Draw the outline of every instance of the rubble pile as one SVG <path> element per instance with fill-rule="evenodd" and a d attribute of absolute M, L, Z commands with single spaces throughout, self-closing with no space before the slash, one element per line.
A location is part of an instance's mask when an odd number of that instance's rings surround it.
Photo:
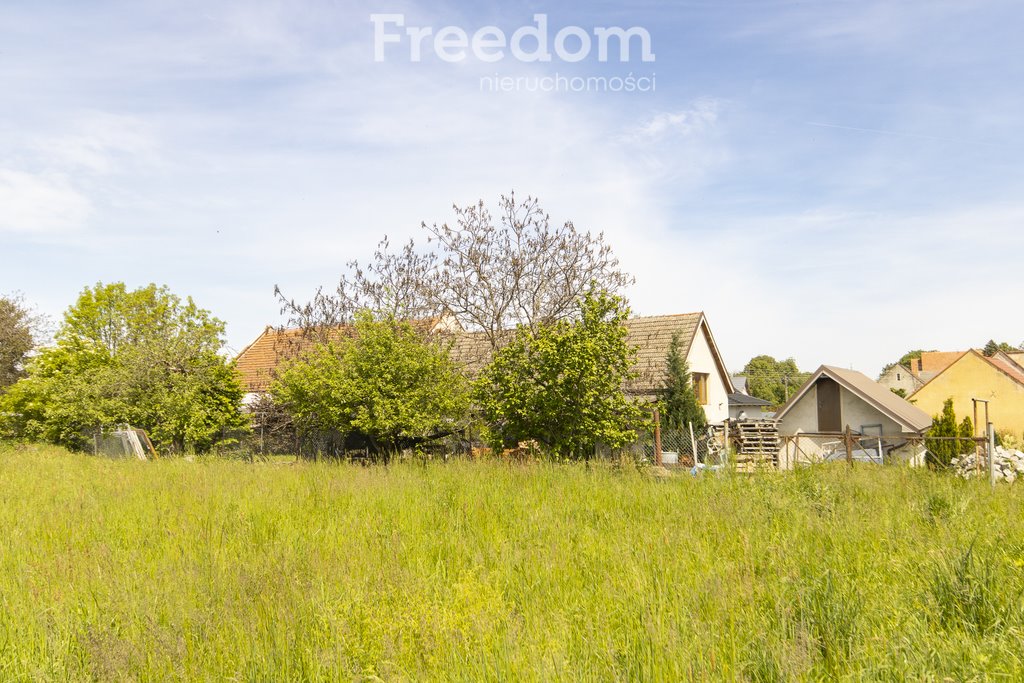
<path fill-rule="evenodd" d="M 1016 478 L 1024 476 L 1024 451 L 1006 449 L 1001 446 L 996 446 L 994 458 L 995 480 L 1000 481 L 1005 481 L 1012 484 Z M 967 479 L 977 476 L 988 477 L 988 458 L 984 455 L 978 456 L 972 453 L 953 458 L 950 463 L 957 475 Z"/>

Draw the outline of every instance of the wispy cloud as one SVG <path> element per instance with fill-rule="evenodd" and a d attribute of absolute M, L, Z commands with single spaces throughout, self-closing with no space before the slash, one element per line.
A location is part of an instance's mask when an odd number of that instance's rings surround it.
<path fill-rule="evenodd" d="M 0 233 L 20 234 L 30 238 L 46 237 L 79 229 L 94 210 L 87 197 L 72 186 L 65 176 L 46 174 L 35 174 L 0 168 Z"/>
<path fill-rule="evenodd" d="M 156 134 L 146 122 L 138 117 L 114 114 L 100 111 L 86 111 L 78 114 L 71 123 L 69 130 L 29 141 L 28 146 L 32 148 L 33 157 L 53 167 L 84 173 L 107 174 L 135 165 L 156 163 L 158 159 L 158 142 Z"/>
<path fill-rule="evenodd" d="M 633 140 L 646 140 L 662 138 L 669 135 L 690 136 L 705 132 L 717 122 L 722 103 L 713 98 L 705 97 L 697 100 L 690 108 L 669 112 L 660 112 L 651 117 L 635 128 L 628 137 Z"/>

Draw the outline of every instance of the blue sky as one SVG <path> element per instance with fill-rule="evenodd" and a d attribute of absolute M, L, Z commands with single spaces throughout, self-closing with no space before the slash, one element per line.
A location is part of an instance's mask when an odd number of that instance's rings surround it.
<path fill-rule="evenodd" d="M 56 318 L 83 286 L 99 281 L 158 282 L 193 298 L 227 322 L 230 348 L 240 349 L 267 325 L 280 322 L 273 285 L 298 298 L 335 281 L 349 259 L 368 257 L 379 238 L 419 236 L 419 223 L 449 220 L 452 206 L 511 191 L 538 196 L 554 218 L 603 232 L 638 282 L 628 295 L 639 315 L 705 310 L 730 367 L 738 369 L 754 354 L 793 356 L 808 369 L 827 362 L 873 373 L 909 348 L 963 349 L 993 338 L 1024 341 L 1020 312 L 1024 242 L 1024 49 L 1018 41 L 1024 6 L 1010 0 L 776 1 L 431 3 L 295 1 L 7 2 L 0 10 L 0 292 L 18 291 Z M 409 61 L 407 44 L 387 46 L 384 62 L 374 61 L 371 13 L 403 13 L 407 25 L 475 29 L 495 24 L 508 34 L 546 13 L 552 38 L 561 27 L 640 26 L 650 31 L 655 60 L 565 63 L 479 62 Z M 654 92 L 484 92 L 480 77 L 554 75 L 655 76 Z"/>

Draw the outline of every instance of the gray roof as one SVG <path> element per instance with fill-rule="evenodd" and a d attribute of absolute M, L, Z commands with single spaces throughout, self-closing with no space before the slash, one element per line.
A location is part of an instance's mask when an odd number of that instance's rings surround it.
<path fill-rule="evenodd" d="M 772 402 L 740 392 L 736 392 L 728 394 L 728 401 L 730 405 L 759 406 L 771 406 Z"/>
<path fill-rule="evenodd" d="M 915 432 L 923 432 L 932 426 L 932 418 L 927 413 L 861 373 L 853 370 L 823 365 L 816 371 L 800 389 L 776 414 L 776 419 L 782 419 L 786 414 L 819 378 L 827 376 L 909 430 Z"/>

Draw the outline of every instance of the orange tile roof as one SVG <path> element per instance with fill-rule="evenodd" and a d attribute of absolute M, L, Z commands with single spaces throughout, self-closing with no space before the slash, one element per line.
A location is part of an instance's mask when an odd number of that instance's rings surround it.
<path fill-rule="evenodd" d="M 355 329 L 350 325 L 340 325 L 327 328 L 302 329 L 296 328 L 284 329 L 268 326 L 261 335 L 242 351 L 236 358 L 236 367 L 241 377 L 244 390 L 248 392 L 258 392 L 267 391 L 280 364 L 286 360 L 296 358 L 313 347 L 316 343 L 329 342 L 337 342 L 352 335 Z M 439 318 L 430 318 L 411 322 L 413 327 L 433 331 L 441 323 Z"/>
<path fill-rule="evenodd" d="M 248 392 L 258 392 L 268 390 L 279 364 L 287 359 L 296 358 L 320 341 L 337 341 L 350 335 L 352 328 L 348 326 L 340 326 L 330 329 L 326 334 L 319 334 L 314 330 L 309 331 L 300 329 L 279 329 L 268 326 L 261 335 L 242 351 L 236 359 L 236 367 L 241 376 L 244 389 Z"/>
<path fill-rule="evenodd" d="M 986 357 L 987 361 L 1018 382 L 1024 385 L 1024 371 L 1013 362 L 997 357 Z"/>
<path fill-rule="evenodd" d="M 946 352 L 932 351 L 921 353 L 920 364 L 912 361 L 912 373 L 917 374 L 926 372 L 937 374 L 958 360 L 967 352 L 963 351 Z"/>

